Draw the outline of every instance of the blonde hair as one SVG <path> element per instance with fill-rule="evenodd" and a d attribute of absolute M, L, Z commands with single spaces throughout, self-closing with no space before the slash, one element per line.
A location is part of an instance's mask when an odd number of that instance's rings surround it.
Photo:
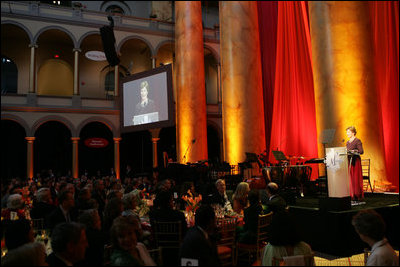
<path fill-rule="evenodd" d="M 247 196 L 248 192 L 250 191 L 249 184 L 245 182 L 242 182 L 237 185 L 235 192 L 232 197 L 232 199 L 238 198 L 236 199 L 241 199 Z"/>
<path fill-rule="evenodd" d="M 357 132 L 357 131 L 355 127 L 354 126 L 350 126 L 346 128 L 346 131 L 349 130 L 354 133 L 355 136 Z"/>

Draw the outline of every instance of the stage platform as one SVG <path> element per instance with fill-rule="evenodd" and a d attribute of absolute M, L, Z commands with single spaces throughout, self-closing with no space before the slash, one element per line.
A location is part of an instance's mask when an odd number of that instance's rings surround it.
<path fill-rule="evenodd" d="M 399 202 L 399 194 L 387 193 L 365 193 L 365 204 L 361 205 L 353 206 L 349 210 L 339 211 L 323 211 L 319 209 L 319 197 L 310 197 L 296 198 L 296 202 L 289 206 L 289 210 L 294 216 L 303 235 L 304 241 L 311 245 L 313 250 L 341 257 L 348 257 L 352 255 L 362 253 L 364 249 L 368 246 L 360 240 L 351 223 L 351 219 L 358 211 L 366 209 L 373 209 L 383 216 L 387 226 L 386 236 L 392 246 L 398 250 L 400 245 L 399 238 L 400 213 Z"/>

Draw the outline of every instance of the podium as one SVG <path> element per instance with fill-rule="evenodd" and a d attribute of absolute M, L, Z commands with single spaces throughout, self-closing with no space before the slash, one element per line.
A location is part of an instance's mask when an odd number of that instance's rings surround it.
<path fill-rule="evenodd" d="M 346 147 L 334 147 L 325 149 L 326 161 L 327 176 L 328 190 L 328 198 L 320 199 L 320 209 L 325 210 L 329 210 L 338 211 L 351 209 L 350 186 L 348 166 L 347 151 Z"/>

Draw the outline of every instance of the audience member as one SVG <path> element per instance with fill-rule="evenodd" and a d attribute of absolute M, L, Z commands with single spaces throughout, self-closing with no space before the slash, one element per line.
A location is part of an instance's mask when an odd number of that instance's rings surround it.
<path fill-rule="evenodd" d="M 156 196 L 154 203 L 153 209 L 149 211 L 150 224 L 154 226 L 154 221 L 166 222 L 181 221 L 182 229 L 182 237 L 186 233 L 187 227 L 186 219 L 185 218 L 184 213 L 178 210 L 174 210 L 173 197 L 172 193 L 169 191 L 160 191 Z"/>
<path fill-rule="evenodd" d="M 1 260 L 1 266 L 48 266 L 46 259 L 46 254 L 44 244 L 36 242 L 31 242 L 33 243 L 28 243 L 21 246 L 8 252 Z"/>
<path fill-rule="evenodd" d="M 219 205 L 225 209 L 225 211 L 229 212 L 233 212 L 233 209 L 231 203 L 228 198 L 226 192 L 226 187 L 225 180 L 221 179 L 218 179 L 215 183 L 216 188 L 216 192 L 211 196 L 210 204 L 213 205 Z"/>
<path fill-rule="evenodd" d="M 304 255 L 312 255 L 312 251 L 310 246 L 306 243 L 301 240 L 300 234 L 297 225 L 291 216 L 288 212 L 277 212 L 272 219 L 270 230 L 270 238 L 269 243 L 265 246 L 263 255 L 262 260 L 262 266 L 273 266 L 273 258 L 278 259 L 283 259 L 283 257 L 291 256 Z"/>
<path fill-rule="evenodd" d="M 275 213 L 273 214 L 275 214 L 279 212 L 285 211 L 285 210 L 287 206 L 286 201 L 278 194 L 279 190 L 278 185 L 273 182 L 269 182 L 266 188 L 266 191 L 268 199 L 264 200 L 264 204 L 266 205 L 266 210 L 263 212 L 268 213 L 272 211 Z"/>
<path fill-rule="evenodd" d="M 58 197 L 59 206 L 52 212 L 46 217 L 46 225 L 47 225 L 49 229 L 53 229 L 56 225 L 60 223 L 67 222 L 76 221 L 77 217 L 77 212 L 73 209 L 75 205 L 75 201 L 74 201 L 72 192 L 68 190 L 63 190 L 65 191 L 61 191 Z"/>
<path fill-rule="evenodd" d="M 117 197 L 114 197 L 108 201 L 105 207 L 103 221 L 103 226 L 102 228 L 105 235 L 106 241 L 106 243 L 108 243 L 110 238 L 109 232 L 113 223 L 113 220 L 122 214 L 123 208 L 123 204 L 121 199 Z"/>
<path fill-rule="evenodd" d="M 243 210 L 248 207 L 248 194 L 250 190 L 249 185 L 249 184 L 245 182 L 240 182 L 237 186 L 235 191 L 232 197 L 233 205 L 233 211 L 240 215 L 243 215 Z"/>
<path fill-rule="evenodd" d="M 9 222 L 5 224 L 5 234 L 4 232 L 5 240 L 5 244 L 7 248 L 9 251 L 28 243 L 33 242 L 34 242 L 34 234 L 30 221 L 25 219 L 19 219 L 21 220 L 17 220 L 9 221 Z"/>
<path fill-rule="evenodd" d="M 50 189 L 48 188 L 42 188 L 37 191 L 36 195 L 36 199 L 30 212 L 30 215 L 32 219 L 39 219 L 43 218 L 43 219 L 49 214 L 55 210 L 56 206 L 53 205 L 53 202 Z"/>
<path fill-rule="evenodd" d="M 88 243 L 85 230 L 84 225 L 75 222 L 69 223 L 68 222 L 59 224 L 53 229 L 51 237 L 51 246 L 53 251 L 47 258 L 47 263 L 51 266 L 71 266 L 85 258 L 85 253 Z"/>
<path fill-rule="evenodd" d="M 101 221 L 97 209 L 87 209 L 89 210 L 84 210 L 78 219 L 79 223 L 83 224 L 86 228 L 86 235 L 88 243 L 88 248 L 86 249 L 85 258 L 76 265 L 79 266 L 103 266 L 103 258 L 105 241 L 104 234 L 101 230 Z"/>
<path fill-rule="evenodd" d="M 134 225 L 127 217 L 121 216 L 114 220 L 113 224 L 111 228 L 111 242 L 113 246 L 113 250 L 111 256 L 111 266 L 155 266 L 154 262 L 150 256 L 146 248 L 142 243 L 138 243 L 136 234 L 138 222 L 137 221 Z M 132 216 L 131 219 L 135 220 Z"/>
<path fill-rule="evenodd" d="M 208 205 L 203 205 L 196 211 L 195 218 L 195 226 L 189 229 L 186 235 L 180 248 L 180 253 L 179 258 L 182 262 L 182 259 L 197 260 L 198 262 L 198 266 L 220 266 L 221 264 L 218 256 L 216 243 L 211 236 L 215 233 L 216 229 L 216 220 L 215 213 L 212 207 Z"/>
<path fill-rule="evenodd" d="M 369 256 L 367 261 L 366 266 L 398 266 L 399 262 L 398 257 L 386 238 L 385 237 L 386 224 L 381 216 L 376 211 L 372 210 L 364 210 L 357 213 L 353 218 L 352 223 L 361 240 L 368 244 L 371 248 L 371 252 Z"/>
<path fill-rule="evenodd" d="M 243 229 L 238 231 L 238 242 L 242 243 L 251 244 L 255 244 L 257 239 L 258 221 L 259 215 L 263 213 L 263 209 L 260 201 L 259 190 L 254 189 L 249 192 L 248 196 L 248 200 L 250 205 L 244 211 L 244 224 Z"/>
<path fill-rule="evenodd" d="M 85 187 L 81 189 L 78 194 L 78 198 L 76 202 L 76 209 L 81 210 L 85 210 L 94 208 L 93 206 L 93 202 L 89 201 L 91 200 L 91 192 L 89 188 L 87 187 Z"/>

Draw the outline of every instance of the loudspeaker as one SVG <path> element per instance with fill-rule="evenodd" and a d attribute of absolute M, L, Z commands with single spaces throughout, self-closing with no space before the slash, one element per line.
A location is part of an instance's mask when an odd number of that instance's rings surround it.
<path fill-rule="evenodd" d="M 120 61 L 116 53 L 115 48 L 115 38 L 113 30 L 114 29 L 110 26 L 104 26 L 100 28 L 101 37 L 102 39 L 103 49 L 106 56 L 107 60 L 111 66 L 113 66 L 118 65 Z"/>
<path fill-rule="evenodd" d="M 319 209 L 322 211 L 340 211 L 351 210 L 351 197 L 349 196 L 350 197 L 345 197 L 339 198 L 335 197 L 321 198 L 319 200 Z"/>

